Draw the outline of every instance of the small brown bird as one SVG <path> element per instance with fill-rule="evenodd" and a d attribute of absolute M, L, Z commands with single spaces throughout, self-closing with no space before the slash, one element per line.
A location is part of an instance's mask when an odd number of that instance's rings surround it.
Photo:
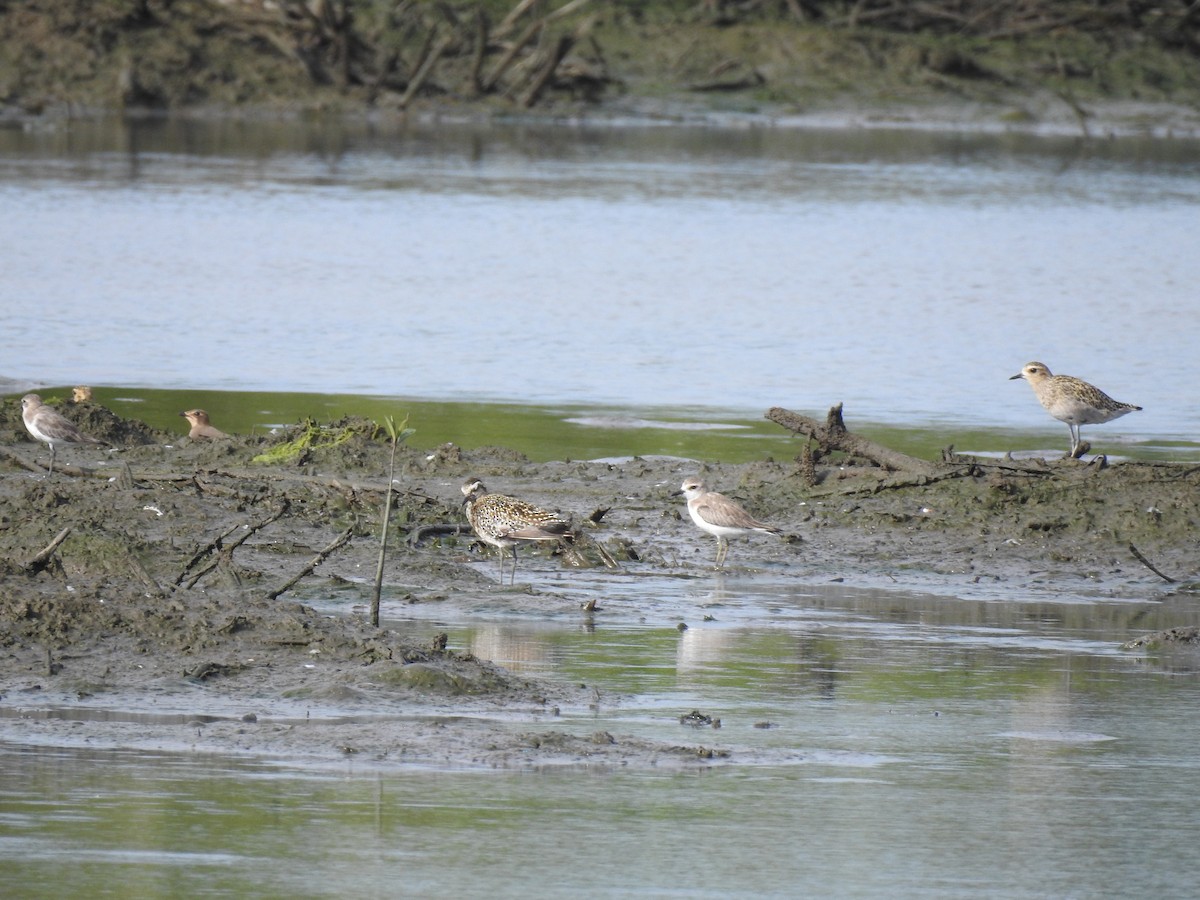
<path fill-rule="evenodd" d="M 1030 383 L 1038 400 L 1051 416 L 1067 424 L 1071 436 L 1070 457 L 1075 458 L 1086 452 L 1080 433 L 1082 424 L 1100 424 L 1108 422 L 1134 411 L 1140 411 L 1143 407 L 1117 401 L 1086 381 L 1067 375 L 1053 375 L 1044 363 L 1035 361 L 1026 364 L 1018 374 L 1011 376 L 1010 380 L 1023 379 Z"/>
<path fill-rule="evenodd" d="M 44 405 L 40 395 L 30 393 L 21 399 L 23 420 L 28 432 L 37 440 L 45 443 L 50 447 L 51 456 L 47 474 L 52 474 L 57 446 L 75 443 L 104 444 L 104 442 L 80 431 L 77 426 L 51 407 Z"/>
<path fill-rule="evenodd" d="M 470 478 L 461 486 L 467 518 L 475 534 L 483 541 L 498 548 L 500 552 L 500 581 L 503 585 L 505 547 L 513 547 L 513 563 L 511 583 L 515 583 L 517 559 L 516 547 L 520 541 L 533 541 L 560 540 L 570 536 L 570 523 L 556 515 L 522 500 L 501 494 L 489 493 L 480 479 Z"/>
<path fill-rule="evenodd" d="M 228 437 L 228 435 L 211 425 L 207 412 L 202 409 L 192 409 L 180 413 L 180 416 L 185 417 L 191 425 L 188 437 L 193 440 L 213 440 Z"/>
<path fill-rule="evenodd" d="M 697 477 L 689 477 L 682 483 L 680 492 L 687 498 L 687 509 L 695 525 L 718 539 L 716 567 L 723 567 L 729 547 L 728 538 L 756 531 L 782 536 L 782 532 L 777 528 L 754 519 L 742 506 L 720 493 L 708 490 L 703 480 Z"/>
<path fill-rule="evenodd" d="M 73 388 L 72 397 L 72 403 L 78 403 L 92 401 L 93 397 L 92 389 L 88 386 L 77 386 Z"/>

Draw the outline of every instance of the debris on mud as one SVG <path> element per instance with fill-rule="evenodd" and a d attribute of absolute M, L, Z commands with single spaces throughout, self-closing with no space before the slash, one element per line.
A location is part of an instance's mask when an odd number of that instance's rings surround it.
<path fill-rule="evenodd" d="M 131 716 L 88 723 L 113 743 L 179 745 L 178 725 L 156 731 L 136 721 L 150 706 L 210 720 L 187 747 L 339 759 L 350 746 L 360 759 L 449 761 L 492 766 L 629 760 L 709 762 L 731 758 L 725 749 L 671 747 L 609 734 L 603 741 L 561 738 L 551 725 L 562 708 L 587 708 L 592 689 L 526 679 L 449 644 L 444 633 L 410 634 L 370 626 L 364 613 L 376 571 L 382 504 L 390 489 L 394 535 L 383 576 L 385 607 L 438 602 L 455 595 L 491 599 L 501 590 L 464 525 L 459 484 L 471 473 L 571 517 L 598 552 L 543 556 L 536 565 L 607 569 L 607 562 L 674 575 L 712 564 L 674 493 L 683 475 L 702 472 L 707 481 L 805 540 L 756 545 L 756 560 L 824 581 L 879 574 L 921 580 L 998 578 L 1014 587 L 1086 579 L 1146 594 L 1174 589 L 1145 566 L 1195 580 L 1200 469 L 1143 463 L 1021 462 L 956 457 L 936 465 L 951 477 L 889 473 L 880 466 L 827 451 L 794 460 L 725 465 L 668 458 L 535 464 L 506 448 L 399 448 L 395 482 L 387 484 L 389 441 L 369 422 L 303 423 L 278 435 L 193 443 L 117 417 L 89 402 L 61 407 L 113 447 L 64 447 L 54 475 L 45 477 L 46 449 L 25 434 L 15 401 L 0 406 L 0 737 L 38 721 L 44 740 L 60 740 L 62 723 L 47 710 L 102 708 Z M 538 608 L 602 616 L 603 606 L 509 589 L 504 599 Z M 717 722 L 696 711 L 680 722 L 715 727 Z M 1178 629 L 1155 640 L 1194 641 Z M 363 716 L 347 724 L 346 709 Z M 1152 635 L 1128 646 L 1150 646 Z"/>

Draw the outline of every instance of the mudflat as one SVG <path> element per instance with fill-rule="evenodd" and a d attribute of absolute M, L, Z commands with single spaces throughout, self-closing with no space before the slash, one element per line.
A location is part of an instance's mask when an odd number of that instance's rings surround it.
<path fill-rule="evenodd" d="M 631 765 L 710 765 L 727 759 L 716 733 L 697 743 L 662 744 L 607 732 L 579 737 L 554 726 L 560 713 L 587 707 L 603 687 L 524 678 L 429 633 L 419 637 L 386 626 L 389 609 L 436 603 L 448 610 L 491 603 L 526 614 L 569 614 L 602 624 L 606 598 L 584 602 L 529 585 L 530 570 L 595 567 L 596 577 L 618 579 L 641 570 L 681 577 L 710 577 L 716 546 L 688 520 L 678 490 L 683 476 L 697 473 L 785 533 L 734 544 L 727 567 L 817 583 L 836 581 L 925 589 L 952 581 L 989 580 L 1014 594 L 1057 586 L 1083 596 L 1155 597 L 1195 589 L 1200 466 L 1156 463 L 979 459 L 948 454 L 916 472 L 897 471 L 848 454 L 807 454 L 737 465 L 664 457 L 535 463 L 507 448 L 399 447 L 382 591 L 384 628 L 369 623 L 391 446 L 373 421 L 305 422 L 281 434 L 195 442 L 122 419 L 94 403 L 62 404 L 64 413 L 108 446 L 60 449 L 54 475 L 44 475 L 48 451 L 24 435 L 17 403 L 7 401 L 0 416 L 0 692 L 0 739 L 29 743 L 173 749 L 249 754 L 321 763 L 352 756 L 367 763 L 507 767 L 576 760 Z M 523 552 L 514 587 L 500 586 L 495 555 L 464 530 L 460 486 L 468 476 L 571 517 L 579 534 L 573 543 Z M 1187 629 L 1132 640 L 1195 640 Z M 330 614 L 329 597 L 345 612 Z"/>

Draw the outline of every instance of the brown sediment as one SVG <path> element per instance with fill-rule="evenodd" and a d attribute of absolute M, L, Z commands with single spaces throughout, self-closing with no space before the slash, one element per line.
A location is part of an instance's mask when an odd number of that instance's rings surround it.
<path fill-rule="evenodd" d="M 173 707 L 211 718 L 198 745 L 209 749 L 326 758 L 354 750 L 379 761 L 434 758 L 491 765 L 527 764 L 569 753 L 594 761 L 675 760 L 683 765 L 726 758 L 690 744 L 669 747 L 626 738 L 589 742 L 553 734 L 554 711 L 592 703 L 592 688 L 525 679 L 429 635 L 369 626 L 364 608 L 370 597 L 390 446 L 368 421 L 348 420 L 324 428 L 346 438 L 309 446 L 275 465 L 251 462 L 296 435 L 233 438 L 219 443 L 182 443 L 101 410 L 79 410 L 94 431 L 124 448 L 72 447 L 61 452 L 65 468 L 46 478 L 33 460 L 40 449 L 19 430 L 19 409 L 7 402 L 0 418 L 0 685 L 0 735 L 13 738 L 18 709 L 33 708 L 43 740 L 58 733 L 46 708 L 103 706 L 128 712 L 131 724 L 89 722 L 84 727 L 124 741 L 137 712 Z M 1035 583 L 1088 581 L 1150 596 L 1169 576 L 1183 590 L 1196 575 L 1195 530 L 1200 517 L 1200 469 L 1160 464 L 1021 463 L 956 457 L 937 463 L 954 477 L 899 479 L 874 463 L 828 450 L 822 457 L 728 465 L 673 459 L 533 463 L 505 448 L 431 452 L 402 446 L 397 461 L 391 547 L 384 574 L 384 604 L 442 603 L 454 597 L 491 598 L 500 589 L 462 528 L 460 482 L 471 474 L 574 517 L 586 538 L 568 552 L 539 560 L 540 566 L 595 567 L 600 578 L 614 559 L 627 571 L 678 575 L 706 565 L 710 556 L 673 495 L 682 474 L 701 468 L 707 481 L 803 541 L 754 543 L 754 559 L 816 581 L 844 578 L 997 578 L 1019 593 Z M 551 593 L 510 595 L 533 608 L 579 607 Z M 482 709 L 523 719 L 519 728 L 455 716 Z M 306 602 L 338 597 L 344 616 L 320 612 Z M 346 724 L 344 711 L 359 710 L 364 718 Z M 438 729 L 428 723 L 440 716 L 455 721 Z"/>

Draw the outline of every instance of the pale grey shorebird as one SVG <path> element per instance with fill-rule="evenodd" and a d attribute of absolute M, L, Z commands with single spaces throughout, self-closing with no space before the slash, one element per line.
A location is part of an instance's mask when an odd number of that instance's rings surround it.
<path fill-rule="evenodd" d="M 461 487 L 466 515 L 474 533 L 486 543 L 498 548 L 500 555 L 500 584 L 504 583 L 504 564 L 505 548 L 512 547 L 513 562 L 511 583 L 515 583 L 518 543 L 522 541 L 557 541 L 568 537 L 571 532 L 570 523 L 557 515 L 527 502 L 507 495 L 488 492 L 482 481 L 477 478 L 469 478 Z"/>
<path fill-rule="evenodd" d="M 1028 362 L 1017 375 L 1011 376 L 1010 380 L 1024 379 L 1029 382 L 1040 404 L 1055 418 L 1067 424 L 1071 439 L 1070 457 L 1074 458 L 1086 451 L 1079 431 L 1083 424 L 1099 424 L 1109 422 L 1130 412 L 1142 410 L 1140 406 L 1116 401 L 1092 384 L 1071 376 L 1053 375 L 1043 362 Z"/>
<path fill-rule="evenodd" d="M 703 480 L 698 477 L 689 477 L 682 482 L 681 493 L 687 498 L 687 509 L 695 525 L 718 539 L 716 562 L 718 568 L 723 567 L 729 547 L 728 538 L 753 532 L 767 533 L 782 536 L 782 530 L 756 520 L 740 505 L 722 494 L 708 490 Z"/>
<path fill-rule="evenodd" d="M 188 437 L 193 440 L 213 440 L 228 437 L 226 433 L 221 431 L 211 424 L 208 413 L 202 409 L 191 409 L 180 413 L 180 416 L 185 417 L 191 425 Z"/>
<path fill-rule="evenodd" d="M 23 421 L 28 432 L 37 440 L 47 444 L 50 448 L 51 456 L 47 474 L 52 474 L 56 453 L 58 446 L 76 443 L 103 444 L 104 442 L 80 431 L 78 427 L 52 408 L 45 405 L 39 395 L 31 393 L 24 396 L 21 401 Z"/>

